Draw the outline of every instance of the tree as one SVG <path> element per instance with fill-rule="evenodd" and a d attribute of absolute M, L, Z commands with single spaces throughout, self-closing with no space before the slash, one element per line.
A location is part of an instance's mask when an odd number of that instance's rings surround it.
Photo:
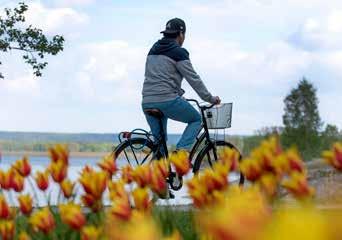
<path fill-rule="evenodd" d="M 13 9 L 5 8 L 5 12 L 4 16 L 0 16 L 0 51 L 4 52 L 8 52 L 12 50 L 23 51 L 23 58 L 26 63 L 32 66 L 34 73 L 38 77 L 42 75 L 42 70 L 49 64 L 43 60 L 46 54 L 56 55 L 63 50 L 64 39 L 63 36 L 56 35 L 50 40 L 43 34 L 42 30 L 29 25 L 28 27 L 24 27 L 25 18 L 24 13 L 28 10 L 28 6 L 24 3 L 19 3 L 18 7 Z M 4 78 L 1 72 L 0 74 L 0 78 Z"/>
<path fill-rule="evenodd" d="M 284 100 L 285 105 L 283 118 L 284 130 L 282 137 L 283 144 L 288 147 L 289 146 L 296 145 L 306 159 L 310 159 L 313 157 L 318 156 L 319 152 L 319 143 L 320 145 L 319 133 L 322 123 L 319 115 L 318 106 L 318 99 L 316 95 L 316 90 L 312 84 L 304 77 L 299 83 L 297 87 L 291 90 Z"/>
<path fill-rule="evenodd" d="M 322 144 L 322 149 L 330 149 L 333 144 L 334 143 L 341 140 L 341 135 L 339 131 L 337 126 L 329 124 L 327 124 L 324 131 L 323 131 L 321 136 Z"/>

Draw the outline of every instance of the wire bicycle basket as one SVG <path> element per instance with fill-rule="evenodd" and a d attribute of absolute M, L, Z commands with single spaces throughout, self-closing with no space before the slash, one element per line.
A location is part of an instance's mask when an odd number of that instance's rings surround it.
<path fill-rule="evenodd" d="M 232 108 L 233 104 L 231 103 L 222 103 L 224 104 L 217 105 L 212 108 L 205 110 L 205 120 L 209 129 L 224 129 L 229 128 L 231 127 L 232 113 Z"/>

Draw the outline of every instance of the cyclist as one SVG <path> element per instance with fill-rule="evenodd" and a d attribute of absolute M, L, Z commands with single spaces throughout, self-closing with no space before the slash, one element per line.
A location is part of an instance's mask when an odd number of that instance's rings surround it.
<path fill-rule="evenodd" d="M 159 109 L 163 114 L 161 117 L 165 135 L 167 135 L 167 118 L 188 124 L 176 146 L 177 150 L 185 150 L 189 152 L 201 127 L 201 117 L 197 110 L 181 96 L 186 92 L 181 88 L 182 80 L 184 77 L 187 81 L 200 97 L 204 101 L 214 104 L 219 104 L 221 101 L 218 96 L 214 96 L 209 92 L 199 76 L 194 70 L 190 60 L 188 51 L 182 47 L 185 39 L 186 27 L 185 23 L 182 19 L 174 18 L 167 22 L 165 31 L 160 32 L 163 34 L 163 38 L 157 41 L 152 47 L 148 54 L 145 69 L 145 79 L 143 84 L 142 97 L 142 107 L 145 113 L 145 116 L 150 127 L 153 135 L 160 138 L 160 128 L 158 119 L 146 113 L 146 109 Z"/>

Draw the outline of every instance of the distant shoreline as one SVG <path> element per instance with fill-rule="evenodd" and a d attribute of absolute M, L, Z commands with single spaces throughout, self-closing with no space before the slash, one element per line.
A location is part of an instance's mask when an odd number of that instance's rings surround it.
<path fill-rule="evenodd" d="M 41 152 L 23 151 L 5 151 L 0 153 L 3 156 L 16 156 L 20 157 L 24 156 L 33 157 L 49 157 L 48 152 Z M 70 152 L 70 156 L 73 157 L 96 157 L 100 158 L 103 157 L 109 153 L 110 152 Z"/>

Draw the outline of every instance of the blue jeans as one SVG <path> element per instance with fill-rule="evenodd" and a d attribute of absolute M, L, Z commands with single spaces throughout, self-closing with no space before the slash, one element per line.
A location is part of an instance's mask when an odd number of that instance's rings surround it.
<path fill-rule="evenodd" d="M 167 121 L 169 117 L 170 119 L 188 124 L 186 128 L 183 133 L 181 138 L 177 144 L 177 149 L 183 149 L 189 151 L 195 141 L 197 135 L 201 128 L 202 121 L 199 113 L 191 104 L 181 97 L 177 97 L 176 99 L 170 101 L 153 103 L 148 103 L 142 104 L 142 109 L 156 108 L 163 112 L 162 125 L 164 129 L 165 136 L 167 136 Z M 160 139 L 161 131 L 158 119 L 149 115 L 145 114 L 145 116 L 150 127 L 153 135 L 159 139 Z"/>

